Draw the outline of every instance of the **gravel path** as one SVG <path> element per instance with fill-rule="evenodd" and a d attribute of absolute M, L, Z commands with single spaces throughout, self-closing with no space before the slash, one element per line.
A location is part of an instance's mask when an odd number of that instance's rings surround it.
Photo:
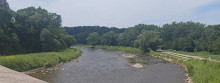
<path fill-rule="evenodd" d="M 176 53 L 168 51 L 165 51 L 161 53 L 169 54 L 175 56 L 184 58 L 189 59 L 190 58 L 202 60 L 203 60 L 207 59 L 199 56 L 198 56 L 185 55 L 185 54 Z M 211 61 L 218 62 L 220 62 L 220 61 L 211 59 L 210 58 L 207 60 Z"/>

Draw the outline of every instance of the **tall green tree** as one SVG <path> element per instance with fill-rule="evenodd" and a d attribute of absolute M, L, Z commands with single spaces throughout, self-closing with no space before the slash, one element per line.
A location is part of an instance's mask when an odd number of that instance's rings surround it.
<path fill-rule="evenodd" d="M 133 46 L 134 45 L 134 41 L 137 39 L 138 35 L 140 35 L 143 30 L 154 31 L 155 30 L 159 30 L 159 27 L 155 25 L 147 25 L 143 24 L 140 24 L 136 25 L 133 27 L 128 28 L 124 31 L 126 32 L 121 33 L 118 38 L 118 45 L 125 46 Z"/>
<path fill-rule="evenodd" d="M 210 25 L 204 28 L 206 29 L 203 31 L 201 36 L 199 40 L 198 41 L 197 45 L 196 46 L 199 50 L 208 51 L 211 53 L 214 51 L 213 46 L 216 46 L 214 44 L 219 37 L 220 39 L 220 25 Z"/>
<path fill-rule="evenodd" d="M 143 30 L 141 34 L 138 36 L 137 40 L 135 40 L 134 44 L 135 46 L 140 48 L 141 49 L 145 52 L 149 52 L 151 50 L 149 49 L 156 50 L 157 50 L 157 48 L 160 44 L 161 46 L 162 38 L 160 38 L 159 33 L 160 32 L 154 31 L 149 31 Z"/>
<path fill-rule="evenodd" d="M 92 33 L 90 33 L 86 40 L 88 41 L 86 42 L 90 45 L 93 45 L 94 46 L 99 44 L 100 42 L 100 37 L 98 33 L 96 32 Z"/>
<path fill-rule="evenodd" d="M 109 31 L 111 32 L 108 32 L 102 35 L 101 38 L 101 43 L 104 45 L 108 45 L 115 46 L 117 43 L 117 37 L 118 37 L 116 33 L 113 31 Z"/>
<path fill-rule="evenodd" d="M 15 16 L 16 22 L 15 24 L 17 29 L 19 33 L 18 36 L 20 40 L 21 45 L 25 50 L 27 52 L 37 52 L 46 51 L 59 50 L 66 47 L 65 43 L 62 43 L 62 38 L 59 38 L 60 34 L 63 34 L 62 30 L 60 29 L 61 27 L 61 16 L 54 13 L 51 13 L 44 9 L 40 8 L 28 7 L 29 8 L 22 9 L 17 11 Z"/>
<path fill-rule="evenodd" d="M 24 53 L 36 52 L 53 51 L 57 51 L 69 47 L 75 43 L 75 39 L 72 36 L 65 34 L 64 29 L 61 28 L 61 16 L 56 14 L 57 13 L 51 13 L 46 10 L 39 7 L 39 8 L 32 7 L 28 7 L 28 8 L 21 9 L 16 12 L 13 11 L 9 9 L 4 9 L 0 8 L 0 55 L 6 55 Z"/>
<path fill-rule="evenodd" d="M 184 37 L 180 37 L 182 38 L 178 38 L 174 41 L 173 46 L 173 48 L 174 50 L 183 51 L 193 52 L 194 51 L 195 45 L 192 39 L 190 38 Z"/>
<path fill-rule="evenodd" d="M 213 49 L 212 53 L 215 54 L 220 54 L 220 38 L 219 38 L 215 40 L 212 47 L 214 47 L 211 49 Z"/>
<path fill-rule="evenodd" d="M 199 39 L 200 39 L 202 31 L 203 32 L 205 25 L 200 23 L 190 22 L 190 21 L 188 22 L 180 22 L 178 23 L 174 22 L 171 24 L 167 24 L 163 25 L 162 29 L 161 30 L 161 34 L 160 34 L 164 41 L 163 48 L 168 49 L 172 49 L 173 42 L 174 44 L 177 40 L 176 39 L 180 38 L 184 38 L 182 37 L 192 39 L 193 42 L 195 42 Z"/>
<path fill-rule="evenodd" d="M 16 29 L 12 22 L 13 14 L 14 12 L 8 9 L 0 8 L 0 55 L 16 54 L 17 52 L 21 51 L 20 48 L 19 41 L 20 41 L 17 34 Z"/>
<path fill-rule="evenodd" d="M 77 43 L 83 44 L 87 44 L 86 39 L 89 35 L 91 33 L 96 32 L 100 34 L 98 35 L 102 35 L 110 31 L 113 31 L 118 34 L 119 33 L 125 32 L 123 31 L 126 29 L 120 29 L 113 27 L 110 28 L 110 27 L 93 26 L 78 26 L 76 27 L 64 27 L 66 33 L 75 37 L 77 41 Z"/>

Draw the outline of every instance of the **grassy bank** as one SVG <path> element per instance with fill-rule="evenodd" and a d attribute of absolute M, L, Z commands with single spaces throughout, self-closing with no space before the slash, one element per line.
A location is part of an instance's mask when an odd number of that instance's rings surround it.
<path fill-rule="evenodd" d="M 43 67 L 49 67 L 57 64 L 63 62 L 69 61 L 75 58 L 76 58 L 81 55 L 81 51 L 77 49 L 70 49 L 71 48 L 58 52 L 49 52 L 37 53 L 25 54 L 19 55 L 3 56 L 0 57 L 0 65 L 4 66 L 17 71 L 25 71 L 38 68 Z"/>
<path fill-rule="evenodd" d="M 171 55 L 158 52 L 151 51 L 150 54 L 154 54 L 152 55 L 157 56 L 159 57 L 172 59 L 172 61 L 184 64 L 187 68 L 189 76 L 191 77 L 194 83 L 220 83 L 220 63 L 206 60 L 190 59 L 186 59 L 174 56 Z"/>
<path fill-rule="evenodd" d="M 216 55 L 210 54 L 210 53 L 205 51 L 195 52 L 187 52 L 181 51 L 167 50 L 175 53 L 187 54 L 185 55 L 199 56 L 206 58 L 210 58 L 209 57 L 216 60 L 220 60 L 220 55 Z"/>
<path fill-rule="evenodd" d="M 102 45 L 98 45 L 96 46 L 95 47 L 95 48 L 100 49 L 110 50 L 115 51 L 121 51 L 134 53 L 138 53 L 142 54 L 144 52 L 142 50 L 137 48 L 131 47 L 117 46 L 110 46 Z M 76 46 L 83 47 L 88 47 L 88 48 L 92 46 L 86 45 L 78 45 Z"/>
<path fill-rule="evenodd" d="M 140 50 L 140 49 L 132 47 L 128 47 L 118 46 L 107 46 L 99 45 L 94 48 L 96 48 L 109 50 L 120 51 L 130 52 L 135 53 L 142 53 L 144 52 Z"/>

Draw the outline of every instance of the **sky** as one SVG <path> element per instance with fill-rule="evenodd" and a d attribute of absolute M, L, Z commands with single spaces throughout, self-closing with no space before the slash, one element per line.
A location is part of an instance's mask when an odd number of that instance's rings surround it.
<path fill-rule="evenodd" d="M 32 6 L 37 7 L 41 7 L 51 12 L 56 13 L 62 16 L 62 26 L 72 26 L 70 27 L 79 26 L 102 26 L 113 27 L 124 28 L 131 27 L 137 24 L 153 24 L 161 26 L 166 23 L 179 22 L 184 22 L 189 21 L 200 22 L 208 25 L 215 24 L 220 24 L 220 0 L 7 0 L 9 3 L 11 9 L 15 11 Z"/>

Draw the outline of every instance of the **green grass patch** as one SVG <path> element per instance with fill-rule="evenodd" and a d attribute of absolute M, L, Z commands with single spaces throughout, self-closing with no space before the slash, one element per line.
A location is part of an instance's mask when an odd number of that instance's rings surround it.
<path fill-rule="evenodd" d="M 174 62 L 183 63 L 187 68 L 189 76 L 191 77 L 194 83 L 220 83 L 220 64 L 219 62 L 215 62 L 206 60 L 190 59 L 186 59 L 182 58 L 167 54 L 164 53 L 151 51 L 150 54 L 157 56 L 159 56 L 163 58 L 171 58 Z"/>
<path fill-rule="evenodd" d="M 5 56 L 1 56 L 0 59 L 0 65 L 4 66 L 17 71 L 27 71 L 29 70 L 38 68 L 43 67 L 50 67 L 54 65 L 59 64 L 59 63 L 69 61 L 80 56 L 82 52 L 78 49 L 74 49 L 71 48 L 67 49 L 66 49 L 59 52 L 49 52 L 37 53 L 25 54 L 17 55 Z"/>
<path fill-rule="evenodd" d="M 194 83 L 220 83 L 220 63 L 215 62 L 206 60 L 190 59 L 184 62 L 184 63 L 188 70 L 188 72 Z"/>
<path fill-rule="evenodd" d="M 200 56 L 205 58 L 209 58 L 210 57 L 212 59 L 219 60 L 220 62 L 220 55 L 216 55 L 210 54 L 210 53 L 206 51 L 192 52 L 176 51 L 172 50 L 167 50 L 175 53 L 177 53 L 189 55 L 196 56 Z"/>
<path fill-rule="evenodd" d="M 141 53 L 142 55 L 143 51 L 141 49 L 132 47 L 128 47 L 118 46 L 111 46 L 97 45 L 99 46 L 95 46 L 95 48 L 103 49 L 117 51 L 122 51 L 134 53 Z"/>
<path fill-rule="evenodd" d="M 88 45 L 78 44 L 74 46 L 83 47 L 87 47 L 88 48 L 92 46 Z"/>

